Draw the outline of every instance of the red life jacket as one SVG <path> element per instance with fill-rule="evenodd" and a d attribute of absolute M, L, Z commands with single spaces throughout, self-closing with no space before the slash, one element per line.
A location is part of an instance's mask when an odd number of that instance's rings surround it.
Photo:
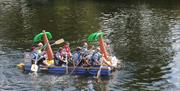
<path fill-rule="evenodd" d="M 71 51 L 69 46 L 65 45 L 64 46 L 64 47 L 66 51 L 68 56 L 71 56 Z"/>

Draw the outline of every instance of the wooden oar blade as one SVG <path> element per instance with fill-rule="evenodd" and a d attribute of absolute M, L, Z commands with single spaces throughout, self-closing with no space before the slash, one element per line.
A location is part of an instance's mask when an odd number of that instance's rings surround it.
<path fill-rule="evenodd" d="M 64 39 L 60 39 L 54 42 L 56 43 L 53 44 L 60 44 L 64 42 Z"/>
<path fill-rule="evenodd" d="M 99 69 L 97 73 L 96 79 L 97 77 L 98 79 L 101 75 L 101 72 L 103 64 L 103 61 L 101 61 Z"/>
<path fill-rule="evenodd" d="M 38 71 L 38 66 L 36 64 L 32 64 L 31 67 L 31 71 L 36 72 Z"/>
<path fill-rule="evenodd" d="M 97 73 L 96 79 L 97 77 L 98 79 L 101 75 L 102 65 L 101 65 Z"/>

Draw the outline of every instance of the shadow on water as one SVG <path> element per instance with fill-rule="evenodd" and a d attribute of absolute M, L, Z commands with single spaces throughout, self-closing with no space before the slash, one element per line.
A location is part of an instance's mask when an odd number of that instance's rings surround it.
<path fill-rule="evenodd" d="M 135 0 L 90 0 L 92 1 L 84 0 L 2 0 L 0 3 L 0 58 L 0 81 L 1 79 L 0 89 L 5 90 L 47 90 L 51 91 L 58 90 L 85 90 L 96 91 L 104 90 L 102 91 L 115 90 L 164 90 L 179 90 L 179 79 L 178 77 L 180 72 L 178 63 L 179 55 L 179 49 L 178 44 L 180 40 L 179 34 L 180 27 L 179 14 L 180 4 L 179 0 Z M 70 42 L 72 47 L 79 45 L 90 33 L 97 31 L 101 29 L 107 34 L 106 38 L 113 48 L 114 53 L 118 58 L 123 59 L 123 66 L 122 70 L 115 72 L 112 78 L 103 80 L 98 83 L 91 77 L 79 77 L 75 76 L 70 78 L 65 76 L 46 75 L 41 73 L 38 74 L 38 77 L 35 77 L 30 74 L 23 74 L 16 69 L 15 65 L 24 61 L 22 56 L 24 51 L 28 51 L 32 45 L 32 37 L 42 31 L 44 29 L 51 32 L 53 36 L 53 41 L 62 38 Z M 59 46 L 54 46 L 55 50 Z"/>

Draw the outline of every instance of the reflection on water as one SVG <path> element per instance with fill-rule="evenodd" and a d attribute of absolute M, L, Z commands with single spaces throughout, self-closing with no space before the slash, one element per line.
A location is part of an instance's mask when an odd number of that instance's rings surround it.
<path fill-rule="evenodd" d="M 61 90 L 69 91 L 80 90 L 90 91 L 127 90 L 180 90 L 179 85 L 180 67 L 178 62 L 180 55 L 179 56 L 180 26 L 180 7 L 178 0 L 174 0 L 174 2 L 168 0 L 150 1 L 139 0 L 135 2 L 132 0 L 121 1 L 117 0 L 108 1 L 110 0 L 83 1 L 77 0 L 61 0 L 63 1 L 55 0 L 1 0 L 0 3 L 0 56 L 0 90 L 46 90 L 50 91 Z M 97 31 L 101 29 L 106 33 L 107 42 L 110 43 L 116 56 L 123 60 L 123 68 L 120 70 L 115 72 L 112 77 L 106 79 L 105 77 L 98 82 L 92 77 L 74 76 L 62 76 L 39 73 L 35 76 L 32 74 L 24 74 L 18 70 L 15 65 L 24 61 L 23 56 L 24 52 L 27 52 L 32 45 L 32 37 L 44 29 L 53 33 L 53 41 L 62 38 L 70 42 L 72 47 L 79 45 L 90 33 Z M 54 46 L 54 51 L 59 46 Z"/>
<path fill-rule="evenodd" d="M 175 19 L 168 19 L 173 16 L 175 17 L 175 18 L 180 16 L 176 16 L 178 12 L 173 12 L 173 14 L 169 14 L 168 10 L 156 10 L 148 9 L 147 6 L 143 5 L 138 5 L 140 6 L 137 6 L 132 9 L 127 10 L 123 10 L 123 9 L 115 13 L 108 20 L 108 22 L 105 18 L 104 23 L 103 23 L 106 29 L 111 30 L 111 34 L 110 36 L 113 44 L 114 43 L 114 47 L 117 53 L 125 62 L 125 68 L 119 73 L 122 73 L 121 77 L 117 77 L 119 78 L 117 82 L 114 82 L 114 85 L 120 89 L 129 90 L 137 89 L 138 90 L 143 90 L 147 89 L 151 90 L 170 89 L 175 89 L 173 90 L 179 89 L 177 84 L 179 84 L 179 82 L 178 82 L 174 84 L 173 81 L 169 84 L 169 78 L 173 77 L 165 74 L 171 74 L 172 69 L 167 65 L 172 62 L 176 48 L 175 50 L 172 46 L 174 44 L 173 42 L 172 35 L 173 31 L 172 28 L 174 28 L 174 24 L 177 26 L 179 21 L 174 23 L 172 25 L 172 20 L 177 20 Z M 178 79 L 178 74 L 174 74 L 174 79 Z M 175 68 L 177 72 L 179 72 L 179 68 Z M 175 30 L 179 29 L 180 28 L 176 26 Z M 165 12 L 168 12 L 166 16 Z M 178 32 L 177 31 L 174 33 L 176 34 Z M 129 87 L 130 85 L 130 88 L 126 88 Z M 119 83 L 121 84 L 116 84 Z"/>

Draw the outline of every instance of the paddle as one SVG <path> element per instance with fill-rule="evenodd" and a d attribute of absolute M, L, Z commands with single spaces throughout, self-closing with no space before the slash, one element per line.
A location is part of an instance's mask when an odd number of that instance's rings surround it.
<path fill-rule="evenodd" d="M 34 65 L 33 63 L 31 66 L 31 71 L 36 72 L 38 71 L 38 67 L 36 63 L 37 63 L 38 59 L 36 57 L 36 61 Z M 52 44 L 50 45 L 53 45 L 60 44 L 64 42 L 64 39 L 60 39 L 56 41 Z M 47 44 L 45 44 L 42 48 L 42 49 L 46 48 Z"/>
<path fill-rule="evenodd" d="M 31 67 L 31 71 L 36 72 L 38 71 L 38 66 L 36 64 L 32 64 Z"/>
<path fill-rule="evenodd" d="M 42 55 L 40 58 L 39 56 L 39 60 L 37 57 L 35 63 L 31 65 L 31 71 L 36 72 L 38 71 L 38 67 L 39 67 L 37 64 L 38 61 L 42 59 Z"/>
<path fill-rule="evenodd" d="M 66 74 L 68 74 L 68 62 L 67 58 L 68 60 L 67 54 L 66 52 L 66 59 L 65 57 L 66 67 Z"/>
<path fill-rule="evenodd" d="M 36 72 L 38 71 L 38 65 L 37 65 L 37 62 L 43 57 L 41 56 L 42 54 L 39 55 L 39 54 L 34 54 L 35 57 L 37 58 L 35 59 L 35 63 L 31 65 L 31 71 Z M 40 56 L 40 57 L 39 56 Z M 38 58 L 39 57 L 39 58 Z"/>
<path fill-rule="evenodd" d="M 101 61 L 99 70 L 98 70 L 96 78 L 100 78 L 99 77 L 101 73 L 101 70 L 103 65 L 103 61 L 104 59 L 101 60 Z"/>
<path fill-rule="evenodd" d="M 74 67 L 72 71 L 71 71 L 69 75 L 71 75 L 76 69 L 81 62 L 83 60 L 80 60 L 78 64 L 75 66 Z"/>
<path fill-rule="evenodd" d="M 52 44 L 50 45 L 53 45 L 60 44 L 64 42 L 64 39 L 60 39 L 56 41 Z"/>
<path fill-rule="evenodd" d="M 38 57 L 36 57 L 35 62 L 35 63 L 31 65 L 31 71 L 36 72 L 38 71 L 38 64 L 37 66 Z"/>
<path fill-rule="evenodd" d="M 56 41 L 52 44 L 51 43 L 51 47 L 53 45 L 60 44 L 64 42 L 64 39 L 60 39 Z M 41 50 L 46 48 L 48 43 L 45 43 L 47 44 L 43 44 L 45 45 L 41 47 Z"/>

